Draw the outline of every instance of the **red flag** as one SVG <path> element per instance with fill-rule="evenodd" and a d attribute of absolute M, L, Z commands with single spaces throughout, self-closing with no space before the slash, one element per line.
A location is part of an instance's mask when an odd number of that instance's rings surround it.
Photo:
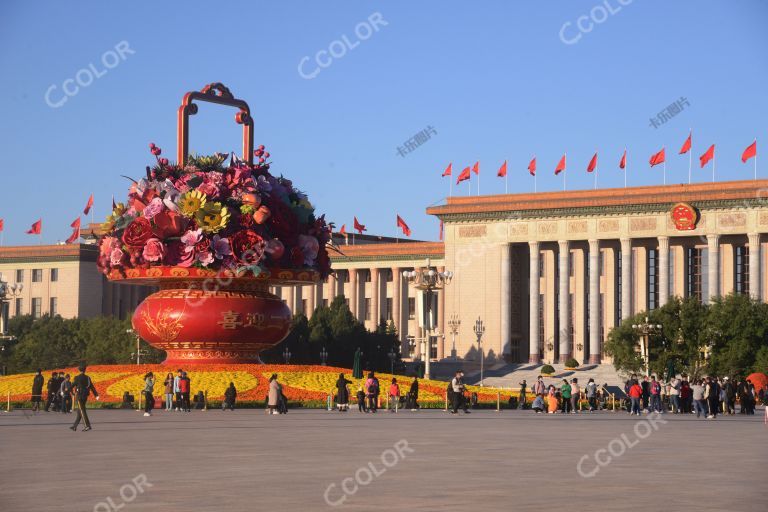
<path fill-rule="evenodd" d="M 708 162 L 714 158 L 715 146 L 714 144 L 710 146 L 710 147 L 704 154 L 700 156 L 700 166 L 703 168 Z"/>
<path fill-rule="evenodd" d="M 590 161 L 587 168 L 587 172 L 592 172 L 596 169 L 597 161 L 597 154 L 596 152 Z"/>
<path fill-rule="evenodd" d="M 397 222 L 396 220 L 397 227 L 401 228 L 405 236 L 411 236 L 411 231 L 410 229 L 403 219 L 398 214 L 397 217 Z"/>
<path fill-rule="evenodd" d="M 450 176 L 452 175 L 452 163 L 449 163 L 449 164 L 441 176 L 441 177 Z"/>
<path fill-rule="evenodd" d="M 71 235 L 64 243 L 70 244 L 76 241 L 80 236 L 81 219 L 79 216 L 76 220 L 71 223 L 71 227 L 74 229 Z"/>
<path fill-rule="evenodd" d="M 90 196 L 83 212 L 84 215 L 88 215 L 94 203 L 94 197 L 92 193 Z"/>
<path fill-rule="evenodd" d="M 439 226 L 439 240 L 442 241 L 443 241 L 444 235 L 444 225 L 442 220 L 441 219 Z"/>
<path fill-rule="evenodd" d="M 557 175 L 564 171 L 566 168 L 566 157 L 567 156 L 563 155 L 556 167 L 555 170 L 555 175 Z"/>
<path fill-rule="evenodd" d="M 530 162 L 528 166 L 528 170 L 530 174 L 530 175 L 535 176 L 536 174 L 536 157 L 534 157 Z"/>
<path fill-rule="evenodd" d="M 41 234 L 42 224 L 42 220 L 40 219 L 34 223 L 33 224 L 30 230 L 26 231 L 26 234 Z"/>
<path fill-rule="evenodd" d="M 498 172 L 497 175 L 499 177 L 506 177 L 507 173 L 507 161 L 505 160 Z"/>
<path fill-rule="evenodd" d="M 650 166 L 652 167 L 661 163 L 665 162 L 665 150 L 663 147 L 662 150 L 655 154 L 650 158 Z"/>
<path fill-rule="evenodd" d="M 690 132 L 688 137 L 681 148 L 679 154 L 684 154 L 688 152 L 691 148 L 692 135 Z"/>
<path fill-rule="evenodd" d="M 625 169 L 626 167 L 626 158 L 627 154 L 625 149 L 620 161 L 619 166 L 621 169 Z"/>
<path fill-rule="evenodd" d="M 346 228 L 345 224 L 343 224 L 339 232 L 339 234 L 344 235 L 346 235 Z"/>
<path fill-rule="evenodd" d="M 2 219 L 0 219 L 0 232 L 2 232 L 4 228 L 4 220 Z"/>
<path fill-rule="evenodd" d="M 472 173 L 473 172 L 477 175 L 479 175 L 479 161 L 478 161 L 473 165 L 472 169 Z"/>
<path fill-rule="evenodd" d="M 358 231 L 361 235 L 364 231 L 367 231 L 366 227 L 358 222 L 357 218 L 355 216 L 354 218 L 354 229 Z"/>
<path fill-rule="evenodd" d="M 752 144 L 745 149 L 743 153 L 741 158 L 743 163 L 746 163 L 747 160 L 756 156 L 756 139 Z"/>
<path fill-rule="evenodd" d="M 466 168 L 462 170 L 462 171 L 458 177 L 456 183 L 457 185 L 463 181 L 469 180 L 471 175 L 470 174 L 470 167 L 466 167 Z"/>

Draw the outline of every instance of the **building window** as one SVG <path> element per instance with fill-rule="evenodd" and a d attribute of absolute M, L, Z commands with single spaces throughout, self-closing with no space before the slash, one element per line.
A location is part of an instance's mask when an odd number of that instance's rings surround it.
<path fill-rule="evenodd" d="M 15 279 L 16 283 L 23 283 L 24 281 L 24 270 L 22 269 L 17 269 L 15 273 Z"/>
<path fill-rule="evenodd" d="M 540 252 L 538 260 L 539 268 L 539 276 L 542 277 L 544 276 L 545 268 L 545 259 L 541 253 Z"/>
<path fill-rule="evenodd" d="M 568 297 L 568 310 L 570 315 L 568 329 L 568 338 L 567 342 L 570 349 L 569 351 L 572 355 L 575 354 L 574 347 L 575 330 L 574 329 L 575 318 L 574 303 L 574 296 L 571 292 Z"/>
<path fill-rule="evenodd" d="M 538 332 L 539 336 L 538 343 L 538 347 L 539 357 L 542 358 L 544 357 L 544 342 L 545 336 L 544 327 L 544 295 L 540 293 L 539 298 L 539 309 L 538 307 L 539 315 L 538 321 L 539 327 Z"/>
<path fill-rule="evenodd" d="M 590 356 L 600 355 L 603 353 L 603 349 L 605 334 L 605 328 L 603 320 L 604 319 L 605 303 L 605 294 L 601 293 L 599 296 L 599 310 L 598 323 L 599 327 L 598 334 L 598 341 L 599 345 L 597 354 L 592 354 L 590 350 Z"/>
<path fill-rule="evenodd" d="M 57 282 L 58 280 L 58 270 L 57 268 L 54 268 L 50 269 L 50 281 L 53 282 Z"/>
<path fill-rule="evenodd" d="M 619 325 L 619 320 L 623 318 L 622 305 L 622 278 L 623 274 L 622 267 L 622 260 L 623 260 L 621 251 L 618 251 L 617 254 L 616 264 L 617 270 L 616 274 L 617 276 L 617 286 L 616 288 L 617 298 L 616 302 L 617 306 L 616 308 L 617 314 L 615 321 L 615 325 Z"/>
<path fill-rule="evenodd" d="M 408 357 L 411 359 L 415 358 L 416 341 L 415 340 L 414 336 L 410 335 L 408 335 L 406 340 L 408 345 Z"/>
<path fill-rule="evenodd" d="M 301 300 L 302 314 L 303 312 L 305 316 L 309 313 L 308 308 L 308 303 L 307 299 L 303 299 Z"/>
<path fill-rule="evenodd" d="M 50 298 L 49 307 L 49 314 L 52 318 L 58 314 L 57 302 L 58 302 L 56 297 L 52 297 Z"/>
<path fill-rule="evenodd" d="M 408 300 L 408 316 L 409 320 L 411 320 L 415 319 L 416 311 L 416 307 L 415 298 L 409 297 Z"/>
<path fill-rule="evenodd" d="M 365 298 L 365 304 L 364 302 L 365 312 L 365 320 L 371 320 L 371 311 L 372 313 L 371 306 L 371 299 L 369 298 Z"/>
<path fill-rule="evenodd" d="M 40 318 L 42 315 L 42 299 L 40 298 L 32 298 L 32 311 L 31 311 L 33 318 Z"/>
<path fill-rule="evenodd" d="M 392 269 L 385 269 L 384 272 L 384 277 L 386 282 L 392 282 L 393 280 L 393 273 Z"/>
<path fill-rule="evenodd" d="M 574 277 L 574 256 L 575 252 L 569 251 L 568 254 L 568 274 L 570 277 Z"/>
<path fill-rule="evenodd" d="M 350 308 L 350 300 L 347 298 L 345 298 L 344 300 L 345 302 L 345 304 L 349 310 Z"/>
<path fill-rule="evenodd" d="M 598 262 L 599 276 L 603 276 L 606 275 L 605 264 L 604 251 L 600 250 L 598 250 Z"/>
<path fill-rule="evenodd" d="M 659 290 L 658 275 L 659 271 L 658 260 L 658 251 L 655 249 L 649 249 L 647 253 L 647 310 L 654 310 L 660 306 L 658 302 L 659 296 Z"/>
<path fill-rule="evenodd" d="M 324 308 L 328 308 L 329 304 L 329 303 L 328 299 L 323 299 L 322 302 L 322 304 Z"/>
<path fill-rule="evenodd" d="M 703 248 L 694 248 L 687 248 L 687 257 L 686 296 L 695 298 L 702 303 L 704 299 L 704 291 L 707 287 L 707 250 Z"/>
<path fill-rule="evenodd" d="M 364 282 L 371 282 L 372 278 L 372 271 L 370 270 L 366 270 L 362 271 L 364 274 Z"/>
<path fill-rule="evenodd" d="M 393 320 L 393 299 L 391 298 L 386 298 L 385 305 L 386 308 L 385 315 L 386 320 L 389 321 Z"/>
<path fill-rule="evenodd" d="M 23 314 L 23 299 L 19 298 L 15 298 L 15 315 L 18 316 Z"/>
<path fill-rule="evenodd" d="M 42 277 L 43 273 L 42 269 L 33 269 L 32 272 L 32 282 L 42 282 Z"/>
<path fill-rule="evenodd" d="M 436 359 L 437 357 L 437 337 L 435 336 L 429 336 L 430 344 L 430 359 Z"/>
<path fill-rule="evenodd" d="M 735 258 L 734 270 L 735 274 L 734 279 L 734 283 L 735 293 L 740 294 L 749 294 L 749 249 L 745 246 L 736 246 L 735 249 L 734 260 Z"/>
<path fill-rule="evenodd" d="M 669 284 L 669 296 L 673 298 L 676 294 L 675 283 L 675 260 L 676 250 L 670 250 L 669 255 L 669 278 L 668 276 Z"/>

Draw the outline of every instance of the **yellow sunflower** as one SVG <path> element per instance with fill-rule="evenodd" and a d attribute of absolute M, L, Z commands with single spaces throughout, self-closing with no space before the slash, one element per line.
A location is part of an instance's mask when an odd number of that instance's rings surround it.
<path fill-rule="evenodd" d="M 181 214 L 187 217 L 193 217 L 195 214 L 206 206 L 206 195 L 198 190 L 194 190 L 183 193 L 180 197 L 178 204 Z"/>
<path fill-rule="evenodd" d="M 227 207 L 218 202 L 207 203 L 194 214 L 199 228 L 204 232 L 209 233 L 216 233 L 225 227 L 230 217 Z"/>
<path fill-rule="evenodd" d="M 117 221 L 126 211 L 126 207 L 124 203 L 117 203 L 111 214 L 107 216 L 106 220 L 102 225 L 104 231 L 111 231 Z"/>

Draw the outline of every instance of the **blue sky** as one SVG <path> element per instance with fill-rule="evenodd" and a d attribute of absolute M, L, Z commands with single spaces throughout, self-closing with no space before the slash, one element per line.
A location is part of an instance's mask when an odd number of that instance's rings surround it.
<path fill-rule="evenodd" d="M 68 237 L 70 224 L 93 192 L 97 222 L 109 212 L 112 195 L 122 200 L 130 183 L 119 175 L 140 176 L 152 159 L 146 144 L 156 142 L 171 159 L 175 153 L 176 110 L 184 93 L 219 80 L 252 106 L 257 144 L 265 144 L 272 155 L 273 172 L 288 175 L 334 223 L 351 225 L 354 214 L 375 234 L 396 235 L 396 212 L 410 224 L 415 239 L 437 239 L 438 221 L 424 213 L 425 207 L 445 199 L 449 186 L 439 175 L 450 161 L 456 171 L 481 160 L 481 194 L 504 193 L 504 180 L 494 177 L 501 162 L 509 160 L 509 192 L 532 192 L 533 181 L 524 169 L 534 153 L 538 158 L 538 191 L 562 189 L 562 180 L 552 172 L 563 151 L 568 153 L 568 189 L 592 188 L 592 177 L 584 171 L 593 153 L 599 151 L 599 187 L 624 186 L 617 164 L 625 145 L 629 150 L 629 185 L 661 184 L 661 168 L 649 169 L 648 156 L 667 145 L 667 183 L 687 182 L 688 158 L 676 155 L 690 128 L 694 128 L 694 181 L 711 181 L 711 170 L 698 168 L 697 159 L 712 142 L 717 144 L 717 180 L 751 179 L 753 165 L 740 163 L 741 151 L 757 136 L 759 150 L 768 143 L 768 30 L 767 2 L 617 0 L 516 2 L 400 1 L 305 1 L 270 2 L 131 2 L 44 2 L 10 1 L 0 3 L 0 61 L 5 87 L 0 99 L 0 149 L 3 155 L 0 218 L 5 219 L 4 245 L 35 243 L 24 231 L 39 217 L 43 218 L 43 240 L 49 244 Z M 230 108 L 204 105 L 192 120 L 190 147 L 199 153 L 238 150 L 240 133 Z M 91 64 L 100 76 L 70 96 L 63 95 L 63 83 Z M 431 126 L 436 132 L 431 139 L 403 157 L 396 150 L 417 132 Z M 688 101 L 683 111 L 654 129 L 649 120 L 681 97 Z M 102 57 L 124 41 L 130 50 L 113 68 L 105 67 Z M 329 61 L 323 53 L 318 67 L 316 54 L 331 47 L 339 57 Z M 768 159 L 760 158 L 757 174 L 768 179 Z M 466 182 L 454 194 L 467 194 Z M 345 36 L 352 49 L 341 50 Z"/>

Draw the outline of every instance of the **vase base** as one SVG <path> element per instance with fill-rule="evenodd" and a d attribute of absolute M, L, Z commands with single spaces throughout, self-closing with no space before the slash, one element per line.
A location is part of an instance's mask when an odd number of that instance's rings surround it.
<path fill-rule="evenodd" d="M 248 349 L 240 350 L 235 349 L 226 350 L 192 349 L 166 350 L 167 358 L 161 363 L 164 365 L 181 367 L 198 364 L 264 364 L 259 355 L 259 351 L 269 348 L 269 345 L 262 348 L 255 348 L 250 345 Z"/>

